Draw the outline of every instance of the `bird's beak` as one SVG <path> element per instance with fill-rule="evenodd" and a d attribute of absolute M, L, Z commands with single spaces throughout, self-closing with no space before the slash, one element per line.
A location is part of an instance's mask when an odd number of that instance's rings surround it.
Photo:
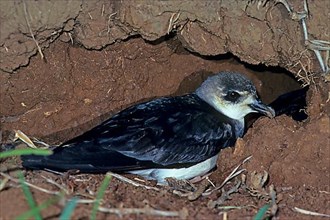
<path fill-rule="evenodd" d="M 269 117 L 269 118 L 273 118 L 275 117 L 275 113 L 274 109 L 269 106 L 265 105 L 260 99 L 255 99 L 253 103 L 249 105 L 251 109 L 257 112 L 265 115 Z"/>

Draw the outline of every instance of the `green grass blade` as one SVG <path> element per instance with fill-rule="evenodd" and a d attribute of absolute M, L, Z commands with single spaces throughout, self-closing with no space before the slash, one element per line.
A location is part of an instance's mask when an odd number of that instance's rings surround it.
<path fill-rule="evenodd" d="M 19 172 L 18 174 L 21 186 L 26 199 L 30 208 L 33 209 L 37 206 L 32 194 L 28 186 L 26 185 L 24 176 L 23 176 L 22 172 Z M 38 220 L 42 220 L 42 217 L 40 212 L 35 212 L 34 215 L 35 219 Z"/>
<path fill-rule="evenodd" d="M 59 201 L 63 196 L 63 194 L 59 194 L 59 195 L 54 196 L 50 198 L 44 202 L 42 203 L 38 206 L 26 212 L 15 218 L 17 220 L 22 220 L 31 219 L 32 216 L 35 216 L 35 213 L 40 213 L 42 210 L 47 208 L 51 205 Z"/>
<path fill-rule="evenodd" d="M 0 159 L 3 158 L 15 156 L 28 155 L 32 154 L 39 155 L 45 155 L 43 156 L 51 155 L 53 152 L 51 150 L 47 149 L 36 149 L 27 148 L 23 149 L 19 149 L 11 150 L 3 152 L 0 153 Z"/>
<path fill-rule="evenodd" d="M 67 220 L 71 219 L 71 215 L 72 215 L 75 208 L 77 204 L 78 199 L 77 197 L 73 197 L 66 205 L 59 218 L 59 220 Z"/>
<path fill-rule="evenodd" d="M 97 194 L 96 199 L 93 205 L 92 211 L 90 219 L 93 220 L 97 219 L 96 218 L 97 211 L 100 204 L 100 202 L 104 195 L 105 191 L 109 184 L 112 177 L 111 175 L 107 173 L 101 185 Z"/>
<path fill-rule="evenodd" d="M 267 204 L 265 205 L 261 208 L 260 208 L 258 212 L 253 219 L 254 220 L 262 220 L 263 218 L 270 206 L 271 205 Z"/>

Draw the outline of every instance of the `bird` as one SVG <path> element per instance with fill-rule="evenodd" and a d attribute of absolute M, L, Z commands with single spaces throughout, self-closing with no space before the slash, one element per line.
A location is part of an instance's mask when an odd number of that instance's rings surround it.
<path fill-rule="evenodd" d="M 25 155 L 21 157 L 23 168 L 35 170 L 50 170 L 62 172 L 70 170 L 77 170 L 82 173 L 104 173 L 108 171 L 120 173 L 129 173 L 139 175 L 149 180 L 156 180 L 158 184 L 166 184 L 166 178 L 170 177 L 180 180 L 189 180 L 195 177 L 203 176 L 216 167 L 218 157 L 221 150 L 228 147 L 233 147 L 237 139 L 243 136 L 245 127 L 243 118 L 250 113 L 258 113 L 273 118 L 275 114 L 274 110 L 262 102 L 257 93 L 256 88 L 250 79 L 238 72 L 223 71 L 207 78 L 194 92 L 180 96 L 158 98 L 131 106 L 119 112 L 92 129 L 54 148 L 52 154 L 47 156 L 33 155 Z"/>

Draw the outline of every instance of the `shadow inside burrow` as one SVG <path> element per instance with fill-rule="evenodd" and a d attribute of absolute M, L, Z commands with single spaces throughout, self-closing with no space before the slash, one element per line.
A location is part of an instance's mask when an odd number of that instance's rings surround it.
<path fill-rule="evenodd" d="M 203 59 L 212 61 L 220 64 L 219 72 L 224 71 L 230 71 L 243 73 L 247 72 L 255 78 L 259 79 L 261 85 L 258 91 L 263 101 L 268 104 L 275 100 L 278 97 L 289 92 L 301 89 L 301 85 L 293 76 L 290 72 L 283 68 L 279 67 L 269 67 L 261 64 L 257 65 L 248 64 L 242 61 L 237 57 L 230 53 L 214 56 L 204 56 L 186 49 L 181 43 L 175 35 L 170 35 L 153 42 L 144 41 L 145 43 L 155 45 L 165 41 L 167 46 L 175 53 L 180 54 L 197 56 Z M 148 98 L 144 98 L 132 103 L 128 104 L 96 117 L 87 122 L 71 128 L 56 132 L 45 137 L 45 139 L 53 142 L 56 140 L 63 140 L 63 137 L 70 138 L 77 136 L 94 127 L 106 120 L 118 112 L 130 106 L 160 97 L 150 97 Z M 216 72 L 212 72 L 206 69 L 201 66 L 200 69 L 188 74 L 189 75 L 180 82 L 178 89 L 170 96 L 178 96 L 193 92 L 210 76 L 216 74 Z M 306 104 L 306 89 L 303 94 L 299 94 L 304 98 L 299 99 L 299 105 L 294 107 L 294 112 L 298 108 L 304 109 Z M 251 125 L 260 115 L 255 114 L 251 114 L 246 117 L 247 127 Z M 306 119 L 307 117 L 304 111 L 300 111 L 297 117 L 290 115 L 295 120 L 301 121 Z M 293 97 L 286 97 L 285 102 L 279 103 L 279 106 L 284 105 L 290 105 L 290 99 Z"/>

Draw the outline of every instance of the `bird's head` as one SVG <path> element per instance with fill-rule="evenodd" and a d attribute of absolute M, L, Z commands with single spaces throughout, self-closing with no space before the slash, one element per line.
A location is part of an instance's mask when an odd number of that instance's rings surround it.
<path fill-rule="evenodd" d="M 219 111 L 230 118 L 242 121 L 247 114 L 254 112 L 260 113 L 272 118 L 275 116 L 274 110 L 270 107 L 264 104 L 259 98 L 257 94 L 256 89 L 252 82 L 247 78 L 239 73 L 225 72 L 221 72 L 218 74 L 210 77 L 205 81 L 202 84 L 196 91 L 196 94 L 205 101 Z"/>

